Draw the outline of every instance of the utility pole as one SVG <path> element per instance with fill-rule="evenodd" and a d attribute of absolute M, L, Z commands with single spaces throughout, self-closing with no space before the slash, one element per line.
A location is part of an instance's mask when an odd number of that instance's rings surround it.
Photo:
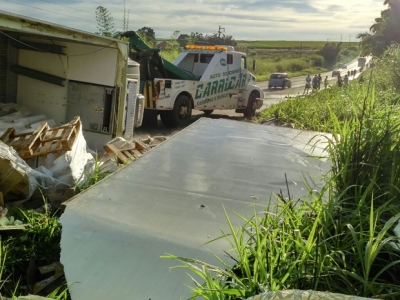
<path fill-rule="evenodd" d="M 340 41 L 342 44 L 342 38 L 343 34 L 341 34 L 341 38 Z"/>
<path fill-rule="evenodd" d="M 301 41 L 300 48 L 300 57 L 302 57 L 302 43 Z"/>
<path fill-rule="evenodd" d="M 218 36 L 219 39 L 222 32 L 221 29 L 223 29 L 223 32 L 225 32 L 225 28 L 223 28 L 219 25 Z"/>
<path fill-rule="evenodd" d="M 351 33 L 349 36 L 349 43 L 350 45 L 351 37 Z"/>
<path fill-rule="evenodd" d="M 127 23 L 127 19 L 126 4 L 126 0 L 124 0 L 123 13 L 123 31 L 126 32 L 128 27 Z"/>

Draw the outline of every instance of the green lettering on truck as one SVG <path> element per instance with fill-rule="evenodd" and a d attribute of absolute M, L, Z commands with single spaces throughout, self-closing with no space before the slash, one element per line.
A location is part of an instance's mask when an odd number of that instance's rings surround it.
<path fill-rule="evenodd" d="M 210 95 L 211 83 L 212 82 L 208 82 L 206 87 L 203 93 L 202 97 L 208 97 Z"/>
<path fill-rule="evenodd" d="M 198 99 L 202 97 L 201 93 L 199 93 L 201 89 L 202 91 L 203 87 L 203 84 L 199 84 L 197 87 L 195 97 L 195 99 Z"/>
<path fill-rule="evenodd" d="M 217 81 L 213 81 L 211 89 L 211 95 L 213 95 L 217 93 L 218 83 L 218 79 Z"/>
<path fill-rule="evenodd" d="M 218 89 L 218 93 L 220 93 L 224 92 L 225 79 L 220 79 Z"/>

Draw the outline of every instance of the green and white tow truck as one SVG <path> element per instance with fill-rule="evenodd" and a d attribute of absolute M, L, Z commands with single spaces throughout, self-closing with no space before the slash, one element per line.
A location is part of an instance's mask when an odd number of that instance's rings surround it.
<path fill-rule="evenodd" d="M 131 58 L 140 64 L 140 92 L 145 98 L 144 124 L 155 124 L 159 114 L 164 125 L 168 127 L 183 127 L 189 124 L 193 109 L 202 111 L 207 114 L 211 114 L 215 109 L 222 110 L 234 110 L 250 118 L 255 115 L 255 111 L 263 105 L 262 97 L 264 96 L 262 89 L 256 85 L 255 78 L 247 69 L 246 53 L 236 52 L 232 46 L 212 46 L 190 45 L 171 63 L 163 59 L 159 53 L 160 49 L 153 49 L 143 42 L 135 32 L 127 32 L 123 35 L 130 38 Z"/>

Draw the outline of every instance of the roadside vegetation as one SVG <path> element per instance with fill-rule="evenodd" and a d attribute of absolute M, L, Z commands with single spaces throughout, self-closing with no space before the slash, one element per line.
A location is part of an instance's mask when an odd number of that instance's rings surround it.
<path fill-rule="evenodd" d="M 0 294 L 15 299 L 20 295 L 33 294 L 37 294 L 51 299 L 64 300 L 69 299 L 68 288 L 64 275 L 59 276 L 47 286 L 43 281 L 50 277 L 48 273 L 40 275 L 36 269 L 56 263 L 58 269 L 55 271 L 63 272 L 61 264 L 57 264 L 60 260 L 61 247 L 60 247 L 62 227 L 59 218 L 62 212 L 61 209 L 57 210 L 51 210 L 50 206 L 46 203 L 46 199 L 42 196 L 41 198 L 43 206 L 41 211 L 15 208 L 9 208 L 8 215 L 14 218 L 21 221 L 24 225 L 12 230 L 2 232 L 2 236 L 0 244 Z M 100 161 L 96 155 L 94 167 L 92 171 L 86 174 L 86 181 L 76 188 L 76 193 L 79 193 L 95 184 L 110 174 L 110 172 L 104 172 L 100 166 Z"/>
<path fill-rule="evenodd" d="M 8 213 L 24 223 L 24 229 L 16 229 L 2 232 L 0 252 L 0 289 L 1 295 L 10 297 L 14 299 L 21 295 L 31 294 L 41 286 L 37 283 L 44 279 L 48 278 L 48 274 L 41 275 L 37 273 L 37 267 L 47 266 L 60 260 L 61 225 L 58 220 L 59 212 L 53 213 L 46 211 L 42 212 L 30 211 L 26 211 L 16 208 L 10 210 Z M 67 288 L 64 277 L 60 276 L 47 286 L 43 286 L 39 294 L 50 298 L 63 300 L 68 299 L 68 295 Z"/>
<path fill-rule="evenodd" d="M 309 143 L 314 146 L 316 140 L 326 139 L 326 156 L 332 163 L 331 170 L 326 174 L 324 187 L 318 192 L 309 189 L 309 197 L 300 200 L 281 194 L 276 196 L 279 203 L 277 208 L 267 208 L 264 213 L 257 212 L 249 219 L 242 216 L 243 225 L 235 229 L 226 211 L 230 232 L 223 232 L 220 238 L 228 241 L 232 249 L 226 249 L 227 257 L 217 257 L 220 263 L 217 267 L 195 259 L 167 255 L 162 258 L 181 261 L 180 267 L 188 268 L 193 279 L 193 299 L 201 296 L 205 299 L 245 299 L 263 292 L 290 289 L 325 291 L 383 299 L 400 299 L 400 207 L 399 203 L 400 193 L 400 151 L 398 147 L 400 140 L 400 121 L 397 114 L 400 109 L 400 46 L 391 47 L 377 63 L 376 69 L 364 74 L 364 82 L 351 81 L 349 85 L 340 89 L 336 87 L 307 96 L 300 96 L 272 106 L 263 112 L 259 119 L 261 123 L 272 118 L 281 123 L 294 123 L 296 128 L 326 132 L 332 135 L 318 134 Z"/>
<path fill-rule="evenodd" d="M 306 42 L 284 41 L 262 41 L 252 42 L 238 41 L 235 50 L 246 53 L 247 57 L 248 68 L 255 76 L 257 81 L 266 81 L 273 72 L 286 72 L 291 77 L 301 76 L 309 74 L 315 74 L 324 72 L 336 68 L 341 64 L 349 62 L 358 56 L 359 50 L 355 43 L 342 43 Z M 174 40 L 169 40 L 169 46 L 161 50 L 161 54 L 163 58 L 171 62 L 175 60 L 182 50 L 181 46 Z"/>

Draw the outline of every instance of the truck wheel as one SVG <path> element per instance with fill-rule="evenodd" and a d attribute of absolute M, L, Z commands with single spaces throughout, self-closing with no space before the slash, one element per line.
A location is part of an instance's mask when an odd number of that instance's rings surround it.
<path fill-rule="evenodd" d="M 192 111 L 191 102 L 189 97 L 185 95 L 180 95 L 175 101 L 173 110 L 172 111 L 172 119 L 176 127 L 184 127 L 190 124 Z"/>
<path fill-rule="evenodd" d="M 214 110 L 203 110 L 204 114 L 207 116 L 211 115 Z"/>
<path fill-rule="evenodd" d="M 174 126 L 174 124 L 172 116 L 172 111 L 160 111 L 160 116 L 161 120 L 165 127 L 170 128 Z"/>
<path fill-rule="evenodd" d="M 246 109 L 244 115 L 246 118 L 250 119 L 254 117 L 255 115 L 256 109 L 253 108 L 254 102 L 255 102 L 257 97 L 255 92 L 252 92 L 249 97 Z"/>

